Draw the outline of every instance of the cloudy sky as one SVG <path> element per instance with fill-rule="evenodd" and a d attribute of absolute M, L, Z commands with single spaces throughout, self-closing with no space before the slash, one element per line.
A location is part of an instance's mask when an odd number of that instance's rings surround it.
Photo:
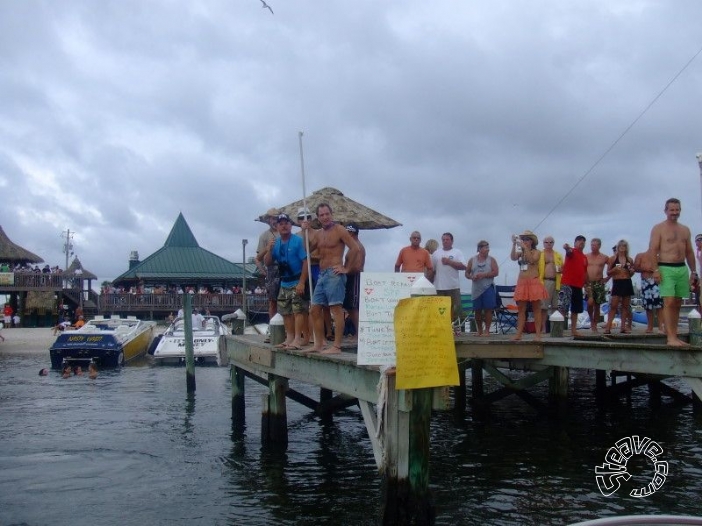
<path fill-rule="evenodd" d="M 350 1 L 324 0 L 269 0 L 274 15 L 257 0 L 113 0 L 20 1 L 0 0 L 0 185 L 3 197 L 0 224 L 12 241 L 63 267 L 62 231 L 75 231 L 74 249 L 85 267 L 107 281 L 127 270 L 130 250 L 138 250 L 143 259 L 162 246 L 179 212 L 183 213 L 201 246 L 233 261 L 242 261 L 242 238 L 249 238 L 249 256 L 264 226 L 253 219 L 270 208 L 303 198 L 298 135 L 302 130 L 307 193 L 329 186 L 401 222 L 401 228 L 360 233 L 368 252 L 366 271 L 392 271 L 397 252 L 416 228 L 425 240 L 450 230 L 466 256 L 474 253 L 477 240 L 488 239 L 502 268 L 500 282 L 516 280 L 516 264 L 506 260 L 510 234 L 527 229 L 554 235 L 558 246 L 580 233 L 603 238 L 605 248 L 626 237 L 636 252 L 646 248 L 651 225 L 663 219 L 663 202 L 672 195 L 683 199 L 683 222 L 702 231 L 700 172 L 695 155 L 702 150 L 702 2 L 629 0 L 553 1 L 454 0 Z"/>

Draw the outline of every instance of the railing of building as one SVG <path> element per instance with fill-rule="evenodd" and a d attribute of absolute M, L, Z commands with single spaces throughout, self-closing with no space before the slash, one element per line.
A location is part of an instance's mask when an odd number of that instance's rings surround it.
<path fill-rule="evenodd" d="M 163 293 L 150 293 L 146 294 L 132 293 L 104 293 L 100 295 L 99 308 L 100 312 L 153 311 L 178 311 L 183 305 L 183 294 Z M 215 311 L 233 311 L 242 307 L 242 294 L 204 294 L 196 293 L 191 295 L 193 308 Z M 264 294 L 248 294 L 247 299 L 247 310 L 253 312 L 268 312 L 268 297 Z"/>

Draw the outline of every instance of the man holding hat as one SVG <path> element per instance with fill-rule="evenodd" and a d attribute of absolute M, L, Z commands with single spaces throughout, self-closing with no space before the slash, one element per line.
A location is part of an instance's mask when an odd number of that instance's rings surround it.
<path fill-rule="evenodd" d="M 307 331 L 307 312 L 309 308 L 309 295 L 304 288 L 308 278 L 307 257 L 302 238 L 291 234 L 292 222 L 287 214 L 282 213 L 277 216 L 277 226 L 279 237 L 270 240 L 264 259 L 267 266 L 277 263 L 280 277 L 280 288 L 277 300 L 277 306 L 279 313 L 283 316 L 286 333 L 286 341 L 276 346 L 283 349 L 300 350 L 306 343 L 301 340 L 302 333 Z"/>

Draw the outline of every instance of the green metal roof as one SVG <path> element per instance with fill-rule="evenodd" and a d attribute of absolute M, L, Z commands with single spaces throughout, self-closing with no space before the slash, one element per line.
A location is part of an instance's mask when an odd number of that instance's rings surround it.
<path fill-rule="evenodd" d="M 154 283 L 204 283 L 231 282 L 240 281 L 243 277 L 243 268 L 242 264 L 233 263 L 211 252 L 200 247 L 184 217 L 180 213 L 163 247 L 129 270 L 112 281 L 116 285 L 126 282 L 142 281 Z M 253 278 L 256 267 L 252 262 L 246 265 L 246 279 Z"/>

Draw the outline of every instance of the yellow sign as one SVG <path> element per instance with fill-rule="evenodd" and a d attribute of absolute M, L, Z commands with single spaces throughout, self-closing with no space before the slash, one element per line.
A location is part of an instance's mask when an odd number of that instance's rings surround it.
<path fill-rule="evenodd" d="M 0 272 L 0 285 L 10 286 L 14 286 L 14 273 L 10 272 Z"/>
<path fill-rule="evenodd" d="M 425 296 L 400 300 L 394 312 L 394 318 L 396 349 L 396 389 L 411 389 L 455 385 L 459 385 L 459 378 L 454 339 L 451 322 L 451 298 L 442 296 Z"/>

